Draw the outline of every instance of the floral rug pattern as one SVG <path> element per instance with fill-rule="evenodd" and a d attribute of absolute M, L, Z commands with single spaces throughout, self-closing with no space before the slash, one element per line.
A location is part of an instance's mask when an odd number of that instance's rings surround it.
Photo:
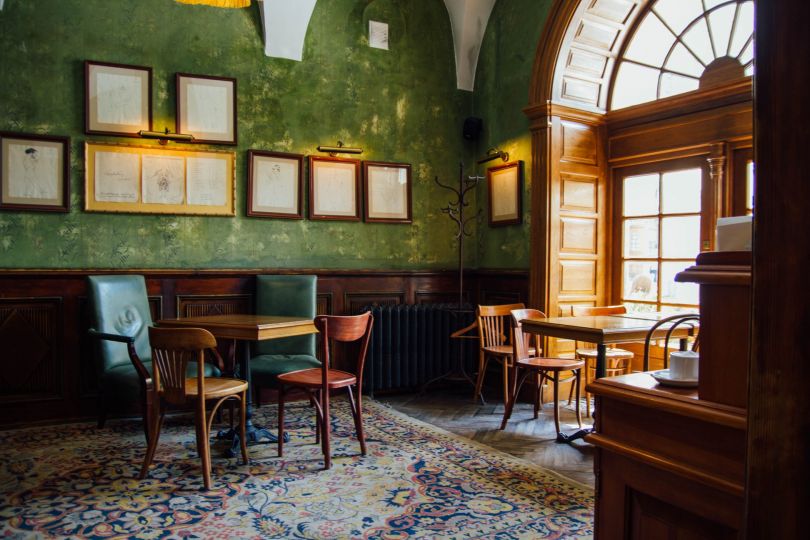
<path fill-rule="evenodd" d="M 275 444 L 250 446 L 251 465 L 221 457 L 224 442 L 214 441 L 212 490 L 203 490 L 191 417 L 167 418 L 148 479 L 136 480 L 146 447 L 140 423 L 132 420 L 112 421 L 103 430 L 90 423 L 0 431 L 0 538 L 32 538 L 257 539 L 491 539 L 590 538 L 593 533 L 593 490 L 546 470 L 423 423 L 369 400 L 365 404 L 364 419 L 369 455 L 361 457 L 346 402 L 333 403 L 332 469 L 324 472 L 320 446 L 314 443 L 314 414 L 305 404 L 290 404 L 286 416 L 291 439 L 282 458 L 277 457 Z M 275 427 L 275 407 L 268 405 L 256 411 L 254 422 Z"/>

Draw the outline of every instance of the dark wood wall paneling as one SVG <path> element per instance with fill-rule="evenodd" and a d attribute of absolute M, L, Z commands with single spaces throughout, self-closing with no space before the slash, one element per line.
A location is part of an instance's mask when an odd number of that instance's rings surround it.
<path fill-rule="evenodd" d="M 96 370 L 92 344 L 85 333 L 90 324 L 86 286 L 86 275 L 134 272 L 45 270 L 40 271 L 0 270 L 0 426 L 94 417 L 96 413 Z M 317 314 L 349 314 L 359 312 L 364 305 L 376 305 L 458 301 L 457 274 L 453 271 L 328 271 L 303 270 L 282 272 L 318 274 Z M 138 270 L 146 279 L 150 306 L 154 319 L 214 314 L 253 312 L 254 307 L 255 274 L 271 272 L 217 270 L 201 271 Z M 528 302 L 528 271 L 477 270 L 465 273 L 465 300 L 475 303 L 497 303 Z"/>

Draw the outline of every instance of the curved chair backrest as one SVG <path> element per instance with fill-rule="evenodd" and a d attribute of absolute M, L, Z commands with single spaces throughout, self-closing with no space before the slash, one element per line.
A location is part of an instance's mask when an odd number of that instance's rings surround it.
<path fill-rule="evenodd" d="M 516 309 L 511 310 L 513 329 L 513 341 L 514 359 L 521 359 L 530 357 L 529 348 L 532 342 L 535 342 L 536 351 L 540 351 L 540 340 L 538 335 L 523 332 L 521 321 L 530 318 L 546 318 L 546 316 L 541 310 L 528 308 Z"/>
<path fill-rule="evenodd" d="M 665 335 L 664 356 L 664 368 L 668 368 L 669 348 L 669 342 L 672 334 L 677 327 L 684 324 L 689 325 L 692 332 L 699 326 L 700 314 L 686 313 L 680 313 L 662 319 L 658 321 L 650 328 L 645 339 L 643 363 L 643 371 L 649 371 L 649 356 L 652 337 L 656 330 L 664 324 L 671 323 Z M 692 351 L 698 351 L 699 347 L 699 335 L 696 335 L 692 347 Z"/>
<path fill-rule="evenodd" d="M 511 314 L 512 310 L 524 309 L 525 305 L 521 303 L 498 305 L 479 305 L 477 311 L 480 345 L 482 347 L 490 347 L 502 345 L 511 341 L 512 324 Z"/>
<path fill-rule="evenodd" d="M 612 315 L 623 314 L 627 313 L 627 308 L 623 305 L 599 306 L 581 306 L 571 305 L 571 316 L 589 316 Z"/>
<path fill-rule="evenodd" d="M 151 356 L 148 329 L 153 323 L 148 301 L 145 279 L 139 275 L 99 275 L 88 277 L 89 304 L 92 312 L 93 328 L 100 332 L 129 336 L 135 339 L 134 345 L 139 358 L 146 362 Z M 132 364 L 125 344 L 102 340 L 98 340 L 99 354 L 102 369 L 106 371 L 117 366 Z"/>
<path fill-rule="evenodd" d="M 256 313 L 260 315 L 291 316 L 313 320 L 316 315 L 316 305 L 317 275 L 259 275 L 256 279 Z M 315 356 L 315 334 L 261 341 L 255 343 L 253 349 L 255 354 L 275 355 L 286 354 L 302 354 Z"/>
<path fill-rule="evenodd" d="M 153 372 L 153 380 L 156 388 L 158 388 L 167 402 L 175 404 L 184 404 L 187 400 L 186 388 L 187 368 L 189 363 L 197 363 L 198 394 L 203 400 L 205 395 L 204 356 L 205 350 L 215 348 L 217 343 L 215 338 L 209 331 L 199 328 L 164 328 L 150 327 L 148 332 L 152 348 Z"/>
<path fill-rule="evenodd" d="M 326 380 L 327 372 L 330 367 L 330 342 L 333 341 L 346 343 L 360 341 L 360 348 L 354 368 L 354 373 L 357 378 L 357 387 L 362 389 L 362 378 L 368 346 L 373 324 L 373 318 L 370 311 L 358 315 L 350 316 L 321 315 L 314 318 L 314 323 L 320 334 L 320 352 L 319 359 L 321 360 L 324 377 Z"/>

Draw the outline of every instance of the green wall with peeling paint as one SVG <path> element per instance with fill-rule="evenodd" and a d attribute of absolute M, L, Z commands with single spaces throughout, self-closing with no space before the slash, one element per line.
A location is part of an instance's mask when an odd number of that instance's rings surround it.
<path fill-rule="evenodd" d="M 459 128 L 474 106 L 471 93 L 456 90 L 452 35 L 446 9 L 441 0 L 322 0 L 317 3 L 308 30 L 302 63 L 264 56 L 258 7 L 230 10 L 177 4 L 172 0 L 7 0 L 0 14 L 0 130 L 71 136 L 71 212 L 65 215 L 30 212 L 0 212 L 0 268 L 344 268 L 423 269 L 456 267 L 455 227 L 440 210 L 448 195 L 433 183 L 434 175 L 449 183 L 456 181 L 459 161 L 471 162 L 475 148 L 465 147 Z M 83 141 L 108 140 L 135 144 L 140 140 L 86 136 L 83 132 L 84 98 L 83 61 L 87 59 L 153 67 L 154 129 L 174 128 L 175 72 L 237 77 L 239 146 L 216 148 L 236 150 L 236 217 L 207 217 L 90 213 L 82 211 L 84 183 Z M 318 144 L 333 144 L 338 140 L 364 148 L 363 159 L 405 162 L 413 165 L 413 225 L 398 225 L 246 218 L 245 213 L 246 151 L 251 148 L 310 154 Z M 514 245 L 517 230 L 492 233 L 479 250 L 468 249 L 467 266 L 498 265 L 496 244 Z M 486 64 L 501 54 L 496 48 L 512 19 L 511 2 L 525 6 L 534 2 L 509 0 L 496 5 L 495 33 L 487 32 Z M 369 18 L 390 24 L 390 51 L 368 48 L 366 36 Z M 524 120 L 519 129 L 489 126 L 489 135 L 504 140 L 527 133 Z M 518 118 L 527 91 L 509 89 Z M 516 261 L 505 266 L 525 266 L 525 249 L 506 248 Z M 497 96 L 497 78 L 484 84 L 484 101 Z M 515 155 L 528 160 L 528 144 L 521 142 Z M 487 118 L 501 106 L 484 106 Z M 532 57 L 534 45 L 529 44 L 522 53 Z"/>
<path fill-rule="evenodd" d="M 521 110 L 528 105 L 529 90 L 536 50 L 551 4 L 551 0 L 499 0 L 493 8 L 482 44 L 477 67 L 474 97 L 474 114 L 484 119 L 484 127 L 477 151 L 479 156 L 484 156 L 489 148 L 496 147 L 509 153 L 511 160 L 524 160 L 523 211 L 523 225 L 489 227 L 486 218 L 479 226 L 477 264 L 483 268 L 529 268 L 529 260 L 531 211 L 530 213 L 531 141 L 528 119 Z M 487 188 L 483 184 L 478 191 L 478 201 L 484 217 L 487 212 Z M 502 164 L 500 160 L 483 164 L 478 174 L 486 176 L 486 167 Z"/>

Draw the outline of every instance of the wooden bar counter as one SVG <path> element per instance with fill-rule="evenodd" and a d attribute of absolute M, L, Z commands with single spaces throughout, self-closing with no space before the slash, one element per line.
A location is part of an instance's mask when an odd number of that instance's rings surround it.
<path fill-rule="evenodd" d="M 679 274 L 675 280 L 699 283 L 701 304 L 699 387 L 686 389 L 659 385 L 648 372 L 594 380 L 587 389 L 595 395 L 596 431 L 585 439 L 596 446 L 595 467 L 596 483 L 596 538 L 601 539 L 739 539 L 744 528 L 745 457 L 747 440 L 747 384 L 750 323 L 751 253 L 702 253 L 694 266 Z"/>

